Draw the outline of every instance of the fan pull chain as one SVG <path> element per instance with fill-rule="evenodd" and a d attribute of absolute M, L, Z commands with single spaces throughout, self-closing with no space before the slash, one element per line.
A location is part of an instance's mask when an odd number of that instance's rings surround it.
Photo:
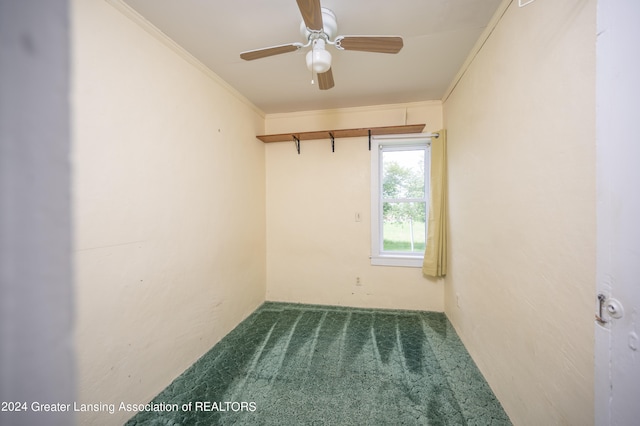
<path fill-rule="evenodd" d="M 313 85 L 315 84 L 314 79 L 314 59 L 315 55 L 313 53 L 313 49 L 315 48 L 317 41 L 317 39 L 315 39 L 312 44 L 312 54 L 311 59 L 312 57 L 311 78 L 311 84 Z"/>

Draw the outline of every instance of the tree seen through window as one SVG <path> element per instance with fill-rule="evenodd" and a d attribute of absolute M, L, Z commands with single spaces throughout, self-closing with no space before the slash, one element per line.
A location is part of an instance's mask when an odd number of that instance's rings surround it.
<path fill-rule="evenodd" d="M 426 150 L 421 148 L 390 149 L 382 152 L 382 179 L 381 186 L 383 223 L 382 224 L 382 252 L 423 252 L 425 248 L 427 208 L 427 189 L 425 183 L 425 164 Z"/>

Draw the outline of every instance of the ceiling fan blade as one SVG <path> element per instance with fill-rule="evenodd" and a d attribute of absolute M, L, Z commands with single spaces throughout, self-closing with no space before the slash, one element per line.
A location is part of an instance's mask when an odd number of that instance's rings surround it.
<path fill-rule="evenodd" d="M 304 46 L 300 43 L 292 43 L 290 44 L 280 45 L 266 48 L 243 52 L 240 55 L 241 58 L 248 61 L 276 55 L 295 51 Z"/>
<path fill-rule="evenodd" d="M 335 42 L 338 49 L 380 53 L 390 53 L 394 54 L 399 52 L 403 46 L 403 41 L 402 37 L 396 36 L 341 36 L 336 38 Z"/>
<path fill-rule="evenodd" d="M 323 23 L 321 7 L 320 0 L 297 0 L 297 3 L 305 24 L 308 29 L 318 31 L 323 30 Z"/>
<path fill-rule="evenodd" d="M 317 74 L 318 81 L 320 90 L 326 90 L 330 89 L 334 87 L 334 81 L 333 77 L 332 70 L 330 67 L 329 70 L 323 73 Z"/>

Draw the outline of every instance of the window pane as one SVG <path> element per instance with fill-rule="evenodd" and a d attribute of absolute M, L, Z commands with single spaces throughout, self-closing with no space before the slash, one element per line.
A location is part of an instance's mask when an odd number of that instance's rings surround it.
<path fill-rule="evenodd" d="M 405 202 L 395 203 L 383 202 L 383 224 L 382 228 L 383 240 L 383 245 L 382 250 L 392 252 L 412 252 L 419 253 L 424 252 L 425 248 L 426 224 L 426 202 Z"/>
<path fill-rule="evenodd" d="M 418 150 L 395 150 L 382 152 L 382 197 L 385 199 L 418 198 L 422 199 L 425 195 L 425 173 L 424 169 L 425 157 L 425 149 Z"/>

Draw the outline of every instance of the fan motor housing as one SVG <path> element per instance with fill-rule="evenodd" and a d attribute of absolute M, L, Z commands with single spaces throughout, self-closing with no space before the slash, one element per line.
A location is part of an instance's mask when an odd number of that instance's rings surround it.
<path fill-rule="evenodd" d="M 322 7 L 321 9 L 322 13 L 323 25 L 323 29 L 321 34 L 325 34 L 328 40 L 332 40 L 337 33 L 337 22 L 335 14 L 329 9 Z M 306 26 L 303 20 L 300 25 L 300 31 L 303 37 L 308 40 L 312 37 L 312 34 L 319 34 L 316 32 L 311 32 Z"/>

